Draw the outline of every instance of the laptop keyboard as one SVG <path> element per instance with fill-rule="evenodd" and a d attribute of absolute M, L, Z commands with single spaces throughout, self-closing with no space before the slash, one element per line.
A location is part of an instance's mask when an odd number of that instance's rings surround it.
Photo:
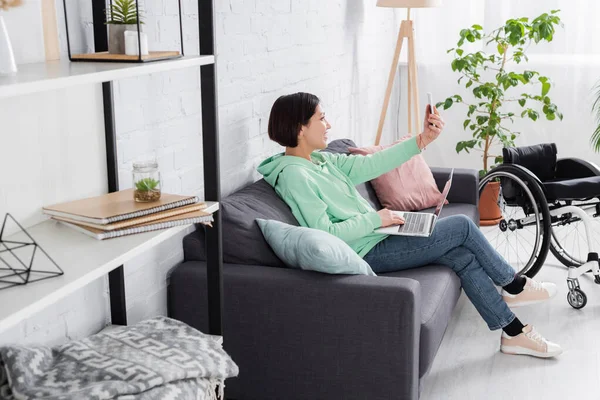
<path fill-rule="evenodd" d="M 421 233 L 426 232 L 426 227 L 428 223 L 430 218 L 427 214 L 413 213 L 405 214 L 405 223 L 399 227 L 399 232 L 408 233 Z"/>

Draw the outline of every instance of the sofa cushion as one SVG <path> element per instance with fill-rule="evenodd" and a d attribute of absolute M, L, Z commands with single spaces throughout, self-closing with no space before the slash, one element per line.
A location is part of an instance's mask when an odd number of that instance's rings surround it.
<path fill-rule="evenodd" d="M 282 261 L 278 258 L 265 240 L 256 221 L 257 218 L 280 221 L 295 226 L 299 225 L 296 219 L 287 205 L 267 182 L 262 179 L 228 196 L 223 200 L 221 205 L 223 234 L 223 258 L 226 263 L 261 265 L 270 266 L 285 266 Z"/>
<path fill-rule="evenodd" d="M 291 225 L 298 226 L 298 222 L 285 202 L 281 200 L 272 187 L 262 179 L 222 199 L 220 207 L 222 221 L 223 243 L 223 259 L 225 263 L 259 265 L 278 267 L 285 267 L 284 263 L 279 259 L 265 240 L 256 222 L 257 218 L 280 221 Z M 184 238 L 184 260 L 205 260 L 204 233 L 202 228 Z"/>
<path fill-rule="evenodd" d="M 459 298 L 461 285 L 458 276 L 448 267 L 437 265 L 430 265 L 422 267 L 380 275 L 409 278 L 418 281 L 420 285 L 422 302 L 421 311 L 420 355 L 419 360 L 419 377 L 423 377 L 430 369 L 452 315 L 453 310 Z"/>

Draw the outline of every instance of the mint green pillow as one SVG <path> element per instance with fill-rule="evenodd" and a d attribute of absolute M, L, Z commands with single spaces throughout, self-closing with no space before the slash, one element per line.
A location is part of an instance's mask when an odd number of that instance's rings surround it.
<path fill-rule="evenodd" d="M 256 219 L 265 239 L 278 257 L 289 267 L 317 271 L 330 274 L 351 274 L 376 275 L 368 264 L 351 248 L 345 242 L 333 235 L 321 230 L 291 225 L 275 220 Z"/>

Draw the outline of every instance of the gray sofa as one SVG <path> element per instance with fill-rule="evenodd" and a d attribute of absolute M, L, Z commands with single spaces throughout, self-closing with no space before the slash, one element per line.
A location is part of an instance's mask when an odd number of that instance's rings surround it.
<path fill-rule="evenodd" d="M 222 199 L 224 310 L 224 346 L 240 368 L 240 376 L 227 382 L 227 397 L 240 400 L 251 399 L 346 399 L 418 399 L 420 381 L 429 371 L 460 293 L 460 281 L 449 268 L 434 265 L 377 276 L 330 275 L 286 268 L 268 246 L 255 222 L 255 218 L 274 219 L 294 225 L 298 224 L 288 207 L 263 179 Z M 170 316 L 207 332 L 206 272 L 204 231 L 201 227 L 184 238 L 184 262 L 175 268 L 170 275 L 168 305 Z M 453 185 L 442 215 L 465 214 L 478 222 L 478 178 L 475 170 L 455 169 Z M 377 210 L 381 207 L 369 182 L 356 188 Z M 344 152 L 355 143 L 347 139 L 333 141 L 325 151 Z M 448 177 L 449 169 L 432 168 L 437 184 L 441 188 Z"/>

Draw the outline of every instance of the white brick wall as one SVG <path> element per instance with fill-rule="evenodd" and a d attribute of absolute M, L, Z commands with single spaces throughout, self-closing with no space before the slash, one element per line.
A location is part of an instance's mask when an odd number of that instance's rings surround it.
<path fill-rule="evenodd" d="M 310 91 L 322 99 L 333 127 L 332 138 L 350 137 L 362 145 L 373 142 L 400 17 L 394 10 L 376 8 L 371 1 L 305 1 L 233 0 L 229 2 L 218 1 L 218 65 L 222 167 L 222 188 L 225 195 L 260 177 L 254 168 L 267 156 L 282 149 L 268 139 L 267 126 L 270 109 L 275 99 L 280 95 L 300 91 Z M 394 113 L 390 113 L 386 127 L 386 139 L 395 127 Z M 398 107 L 395 94 L 390 108 Z"/>
<path fill-rule="evenodd" d="M 370 144 L 374 137 L 400 17 L 393 10 L 376 8 L 373 1 L 309 0 L 215 0 L 217 41 L 222 190 L 225 195 L 259 178 L 255 168 L 262 159 L 282 149 L 267 138 L 267 123 L 271 105 L 278 96 L 300 90 L 314 93 L 322 99 L 333 127 L 332 138 L 352 137 L 358 144 Z M 131 187 L 131 162 L 150 157 L 159 159 L 165 191 L 203 195 L 203 176 L 199 76 L 198 70 L 186 70 L 127 79 L 114 83 L 120 180 L 121 188 Z M 51 307 L 3 335 L 0 342 L 55 343 L 84 336 L 100 329 L 109 319 L 106 279 L 101 279 Z M 166 274 L 182 257 L 181 240 L 183 234 L 166 242 L 126 265 L 127 297 L 130 321 L 134 322 L 166 311 Z M 166 45 L 174 40 L 167 33 L 173 29 L 172 0 L 148 0 L 145 7 L 149 16 L 148 23 L 159 30 L 149 38 L 154 42 Z M 193 0 L 184 0 L 184 47 L 188 54 L 197 53 L 197 3 Z M 101 124 L 102 116 L 99 106 L 96 111 L 84 110 L 92 121 Z M 386 134 L 390 135 L 396 122 L 389 116 Z M 101 101 L 98 86 L 87 95 Z M 102 144 L 102 125 L 95 133 L 95 140 Z M 104 175 L 94 178 L 97 186 L 104 187 Z M 0 101 L 0 120 L 9 119 L 3 110 Z M 59 132 L 61 127 L 57 124 L 46 128 Z M 74 191 L 69 194 L 80 198 L 81 193 Z M 58 104 L 67 104 L 62 96 Z M 48 99 L 55 100 L 54 94 L 48 94 Z M 24 104 L 19 112 L 27 113 Z M 67 95 L 78 94 L 67 90 Z M 391 107 L 396 107 L 394 98 Z"/>

